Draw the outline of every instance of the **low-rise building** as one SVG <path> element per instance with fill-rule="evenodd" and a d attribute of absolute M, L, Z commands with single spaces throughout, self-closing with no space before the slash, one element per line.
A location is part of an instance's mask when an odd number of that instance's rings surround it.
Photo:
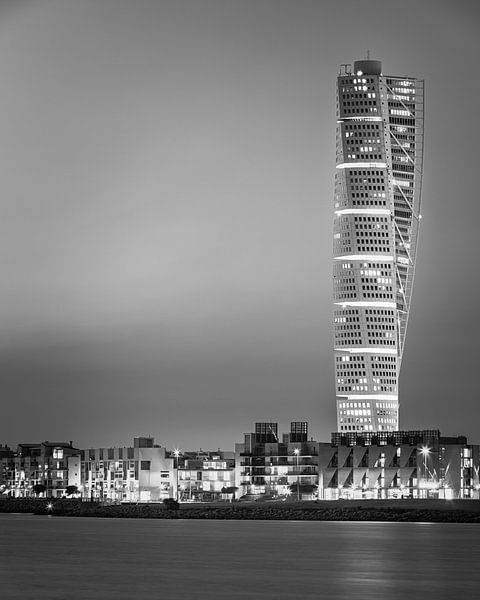
<path fill-rule="evenodd" d="M 15 454 L 8 445 L 0 445 L 0 494 L 8 494 L 7 485 L 7 474 L 9 461 L 3 459 L 12 459 Z"/>
<path fill-rule="evenodd" d="M 179 457 L 177 498 L 181 501 L 214 501 L 222 499 L 231 499 L 235 493 L 235 456 L 233 452 L 226 452 L 219 450 L 214 452 L 201 450 L 197 452 L 185 452 Z"/>
<path fill-rule="evenodd" d="M 61 498 L 67 494 L 68 478 L 68 458 L 80 455 L 80 450 L 73 447 L 73 442 L 52 442 L 46 441 L 41 443 L 19 444 L 15 452 L 6 452 L 4 456 L 0 456 L 2 477 L 3 494 L 17 498 L 38 496 L 50 498 Z"/>
<path fill-rule="evenodd" d="M 285 498 L 292 494 L 299 499 L 310 499 L 314 497 L 318 483 L 318 443 L 312 439 L 308 441 L 308 422 L 295 421 L 291 423 L 290 433 L 284 433 L 280 439 L 278 433 L 278 424 L 274 422 L 256 422 L 255 427 L 255 433 L 246 433 L 244 443 L 237 443 L 235 447 L 236 467 L 236 476 L 237 498 L 243 497 L 247 499 L 272 498 Z"/>
<path fill-rule="evenodd" d="M 465 436 L 445 437 L 437 430 L 332 433 L 331 444 L 323 443 L 319 445 L 319 499 L 354 499 L 373 498 L 377 499 L 400 498 L 479 498 L 480 446 L 468 444 Z"/>
<path fill-rule="evenodd" d="M 69 484 L 77 486 L 82 498 L 94 501 L 127 502 L 157 502 L 173 496 L 174 488 L 174 477 L 173 458 L 169 456 L 165 448 L 155 444 L 153 437 L 136 437 L 132 447 L 86 449 L 81 451 L 80 456 L 69 458 Z"/>

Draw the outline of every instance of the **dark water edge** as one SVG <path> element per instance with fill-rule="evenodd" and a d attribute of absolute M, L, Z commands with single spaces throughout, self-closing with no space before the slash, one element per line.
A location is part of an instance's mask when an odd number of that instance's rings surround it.
<path fill-rule="evenodd" d="M 202 519 L 239 520 L 297 520 L 320 521 L 379 521 L 426 522 L 480 523 L 480 500 L 457 501 L 439 500 L 393 500 L 377 501 L 373 500 L 340 502 L 336 501 L 310 502 L 266 503 L 198 504 L 194 505 L 184 504 L 177 509 L 168 508 L 161 504 L 133 504 L 115 505 L 75 500 L 62 500 L 50 501 L 39 499 L 7 499 L 0 502 L 0 512 L 13 513 L 25 512 L 40 515 L 53 514 L 57 516 L 119 518 Z"/>
<path fill-rule="evenodd" d="M 4 600 L 128 600 L 148 598 L 200 600 L 232 599 L 278 600 L 295 599 L 413 600 L 432 597 L 437 600 L 456 599 L 462 594 L 477 599 L 480 586 L 480 528 L 469 524 L 439 523 L 253 521 L 77 518 L 3 514 L 0 518 L 0 597 Z"/>

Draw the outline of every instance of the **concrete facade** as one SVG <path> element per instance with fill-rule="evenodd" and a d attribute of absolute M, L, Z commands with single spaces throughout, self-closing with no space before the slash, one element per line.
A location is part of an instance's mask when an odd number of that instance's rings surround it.
<path fill-rule="evenodd" d="M 140 502 L 161 501 L 166 498 L 173 497 L 175 477 L 173 459 L 168 454 L 165 448 L 155 445 L 153 437 L 139 437 L 134 439 L 133 447 L 82 449 L 80 457 L 72 457 L 69 461 L 69 484 L 78 486 L 82 498 L 97 501 L 124 502 Z"/>

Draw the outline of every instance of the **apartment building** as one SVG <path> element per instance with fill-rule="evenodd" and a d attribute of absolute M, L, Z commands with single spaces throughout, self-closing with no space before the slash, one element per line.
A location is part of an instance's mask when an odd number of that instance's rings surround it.
<path fill-rule="evenodd" d="M 136 437 L 132 446 L 128 447 L 95 448 L 81 450 L 77 456 L 73 456 L 68 460 L 69 476 L 68 481 L 69 485 L 76 486 L 81 498 L 95 501 L 124 502 L 140 502 L 161 501 L 166 498 L 173 497 L 175 480 L 174 471 L 174 459 L 170 457 L 165 448 L 155 444 L 153 437 Z"/>
<path fill-rule="evenodd" d="M 197 452 L 186 452 L 179 457 L 179 463 L 177 472 L 178 478 L 178 484 L 176 497 L 181 501 L 211 501 L 232 499 L 236 491 L 235 486 L 235 457 L 234 452 L 226 452 L 219 450 L 215 452 L 201 450 Z"/>
<path fill-rule="evenodd" d="M 438 430 L 412 430 L 414 431 L 333 433 L 331 443 L 319 444 L 319 475 L 318 498 L 323 499 L 350 499 L 435 498 L 454 499 L 479 498 L 480 445 L 468 444 L 465 436 L 451 437 L 442 436 Z"/>
<path fill-rule="evenodd" d="M 245 434 L 244 442 L 235 444 L 236 476 L 237 498 L 254 499 L 264 498 L 279 499 L 293 495 L 299 499 L 310 499 L 314 497 L 318 480 L 318 442 L 308 439 L 308 423 L 301 421 L 291 422 L 290 432 L 282 434 L 280 439 L 278 432 L 278 422 L 256 422 L 254 432 Z"/>
<path fill-rule="evenodd" d="M 68 483 L 68 458 L 79 456 L 81 451 L 73 446 L 73 442 L 52 442 L 46 441 L 41 443 L 29 443 L 19 444 L 15 452 L 7 451 L 0 453 L 0 461 L 2 476 L 3 495 L 17 498 L 34 497 L 60 498 L 66 495 Z"/>

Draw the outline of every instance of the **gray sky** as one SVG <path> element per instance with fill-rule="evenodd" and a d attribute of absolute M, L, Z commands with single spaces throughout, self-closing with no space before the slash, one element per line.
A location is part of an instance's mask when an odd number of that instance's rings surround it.
<path fill-rule="evenodd" d="M 415 76 L 426 79 L 426 142 L 421 233 L 413 303 L 400 384 L 401 428 L 440 428 L 444 434 L 465 434 L 480 443 L 478 393 L 475 382 L 478 365 L 478 243 L 479 203 L 477 178 L 479 9 L 474 1 L 392 1 L 222 0 L 40 0 L 0 1 L 0 130 L 2 134 L 0 169 L 0 329 L 1 404 L 0 443 L 70 439 L 80 446 L 124 445 L 135 435 L 155 435 L 159 443 L 189 448 L 230 447 L 259 420 L 276 420 L 286 430 L 290 420 L 308 420 L 313 436 L 326 441 L 336 427 L 333 362 L 331 259 L 335 132 L 335 82 L 340 64 L 363 58 L 368 48 L 387 74 Z"/>

